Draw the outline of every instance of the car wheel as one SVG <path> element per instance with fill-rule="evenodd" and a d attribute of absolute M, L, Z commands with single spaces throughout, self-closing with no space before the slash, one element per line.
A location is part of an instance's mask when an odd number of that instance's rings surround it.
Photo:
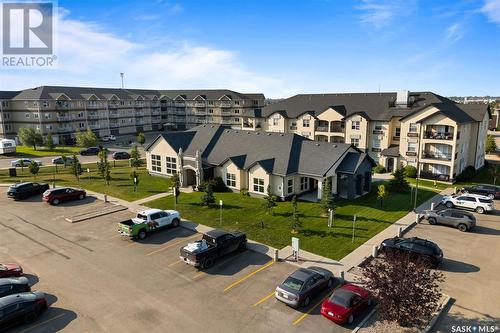
<path fill-rule="evenodd" d="M 141 240 L 146 238 L 146 231 L 144 230 L 140 230 L 138 234 L 138 238 L 141 239 Z"/>
<path fill-rule="evenodd" d="M 477 213 L 482 214 L 484 213 L 484 208 L 482 207 L 478 207 L 475 209 Z"/>
<path fill-rule="evenodd" d="M 428 219 L 429 224 L 434 225 L 438 224 L 437 223 L 436 219 L 431 217 L 431 218 Z"/>
<path fill-rule="evenodd" d="M 333 284 L 333 280 L 331 277 L 328 281 L 327 287 L 330 288 L 331 288 Z"/>
<path fill-rule="evenodd" d="M 212 266 L 214 262 L 213 258 L 209 257 L 207 258 L 206 258 L 203 264 L 203 268 L 207 269 L 211 267 Z"/>
<path fill-rule="evenodd" d="M 304 300 L 303 304 L 305 308 L 306 307 L 310 304 L 310 298 L 308 295 Z"/>
<path fill-rule="evenodd" d="M 349 316 L 347 320 L 347 323 L 350 324 L 352 324 L 354 320 L 354 316 L 352 314 L 350 315 Z"/>
<path fill-rule="evenodd" d="M 174 227 L 178 227 L 179 225 L 179 221 L 176 217 L 174 220 L 173 218 L 171 225 Z"/>
<path fill-rule="evenodd" d="M 79 196 L 79 200 L 82 200 L 86 197 L 85 196 L 84 194 L 80 194 Z"/>
<path fill-rule="evenodd" d="M 59 199 L 54 199 L 52 202 L 53 205 L 58 205 L 60 203 Z"/>
<path fill-rule="evenodd" d="M 489 198 L 492 200 L 496 197 L 492 194 L 489 194 L 488 197 Z"/>
<path fill-rule="evenodd" d="M 33 311 L 26 314 L 23 319 L 24 323 L 28 324 L 32 323 L 37 319 L 38 315 L 38 313 Z"/>
<path fill-rule="evenodd" d="M 238 250 L 241 252 L 245 251 L 247 249 L 247 245 L 245 241 L 243 243 L 242 241 L 239 245 Z"/>
<path fill-rule="evenodd" d="M 447 201 L 445 204 L 446 207 L 449 208 L 453 208 L 454 205 L 453 204 L 451 201 Z"/>
<path fill-rule="evenodd" d="M 459 231 L 463 232 L 467 231 L 467 226 L 464 224 L 459 224 L 457 227 Z"/>

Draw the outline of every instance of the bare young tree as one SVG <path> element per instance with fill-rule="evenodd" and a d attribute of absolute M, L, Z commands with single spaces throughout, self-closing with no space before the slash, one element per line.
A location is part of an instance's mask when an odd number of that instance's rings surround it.
<path fill-rule="evenodd" d="M 437 271 L 431 270 L 423 260 L 416 260 L 407 254 L 390 252 L 386 254 L 384 260 L 375 260 L 368 267 L 364 268 L 364 274 L 366 286 L 373 294 L 376 297 L 379 304 L 379 316 L 383 319 L 396 322 L 400 325 L 406 327 L 418 325 L 428 318 L 435 310 L 441 297 L 441 292 L 440 285 L 444 280 L 443 274 Z"/>

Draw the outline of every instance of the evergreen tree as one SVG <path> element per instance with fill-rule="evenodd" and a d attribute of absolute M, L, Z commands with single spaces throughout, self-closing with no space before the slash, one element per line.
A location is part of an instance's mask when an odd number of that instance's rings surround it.
<path fill-rule="evenodd" d="M 204 193 L 201 197 L 201 204 L 208 207 L 215 203 L 216 199 L 213 193 L 212 185 L 210 184 L 208 184 L 205 186 Z"/>
<path fill-rule="evenodd" d="M 320 201 L 320 205 L 324 215 L 328 214 L 330 209 L 334 210 L 334 199 L 331 192 L 332 192 L 331 181 L 331 180 L 325 178 L 323 181 L 322 196 Z"/>
<path fill-rule="evenodd" d="M 44 144 L 48 149 L 53 150 L 55 146 L 55 143 L 54 145 L 52 134 L 49 132 L 46 136 L 44 140 Z"/>
<path fill-rule="evenodd" d="M 488 135 L 487 138 L 485 146 L 485 151 L 488 153 L 493 153 L 496 151 L 497 147 L 494 137 L 492 135 Z"/>
<path fill-rule="evenodd" d="M 264 198 L 265 202 L 264 208 L 265 206 L 266 212 L 267 214 L 274 215 L 273 208 L 278 205 L 277 204 L 276 202 L 277 200 L 276 195 L 275 197 L 272 193 L 272 190 L 270 185 L 268 185 L 267 190 L 267 194 Z"/>
<path fill-rule="evenodd" d="M 70 171 L 76 178 L 79 183 L 80 177 L 80 176 L 83 172 L 81 165 L 76 155 L 74 153 L 73 156 L 73 160 L 70 166 Z"/>
<path fill-rule="evenodd" d="M 408 191 L 409 191 L 410 187 L 408 181 L 406 180 L 404 172 L 402 168 L 398 168 L 393 174 L 393 178 L 391 179 L 389 183 L 389 187 L 392 191 L 400 193 L 404 193 Z"/>
<path fill-rule="evenodd" d="M 29 171 L 36 179 L 37 174 L 39 173 L 40 167 L 38 163 L 34 161 L 31 161 L 31 162 L 28 167 L 29 167 Z"/>
<path fill-rule="evenodd" d="M 385 185 L 379 185 L 378 188 L 377 195 L 377 199 L 381 200 L 380 201 L 380 205 L 382 208 L 383 204 L 383 200 L 388 196 L 388 193 L 385 188 Z"/>
<path fill-rule="evenodd" d="M 132 148 L 130 155 L 130 163 L 131 167 L 137 168 L 136 169 L 142 165 L 142 161 L 141 158 L 137 145 L 134 145 Z"/>

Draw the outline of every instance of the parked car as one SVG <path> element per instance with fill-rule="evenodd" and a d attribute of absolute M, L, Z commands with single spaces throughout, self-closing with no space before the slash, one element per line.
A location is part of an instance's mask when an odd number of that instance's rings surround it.
<path fill-rule="evenodd" d="M 0 278 L 0 298 L 10 295 L 20 293 L 27 292 L 31 291 L 28 278 L 24 277 L 12 278 Z"/>
<path fill-rule="evenodd" d="M 84 149 L 80 150 L 79 154 L 83 156 L 98 155 L 100 151 L 100 148 L 98 147 L 91 147 Z"/>
<path fill-rule="evenodd" d="M 4 264 L 0 264 L 0 278 L 15 277 L 19 277 L 23 275 L 23 271 L 22 267 L 16 264 L 11 263 L 8 263 Z"/>
<path fill-rule="evenodd" d="M 112 158 L 116 160 L 125 160 L 130 158 L 130 154 L 128 152 L 122 151 L 117 151 L 112 154 Z"/>
<path fill-rule="evenodd" d="M 461 191 L 466 193 L 483 195 L 488 197 L 491 199 L 500 199 L 500 186 L 498 186 L 487 184 L 481 184 L 477 185 L 469 186 L 462 187 Z"/>
<path fill-rule="evenodd" d="M 39 160 L 35 160 L 24 158 L 23 159 L 19 159 L 11 161 L 11 167 L 21 167 L 21 163 L 25 164 L 24 165 L 24 167 L 28 167 L 30 163 L 34 161 L 35 162 L 40 166 L 42 165 L 42 162 Z"/>
<path fill-rule="evenodd" d="M 102 140 L 103 142 L 116 141 L 116 137 L 113 135 L 106 135 L 102 137 Z"/>
<path fill-rule="evenodd" d="M 135 218 L 119 222 L 118 226 L 118 230 L 120 234 L 127 237 L 143 239 L 150 233 L 154 231 L 160 230 L 168 226 L 176 227 L 179 226 L 180 220 L 180 213 L 174 210 L 169 210 L 165 211 L 158 209 L 149 209 L 144 211 L 139 212 Z"/>
<path fill-rule="evenodd" d="M 346 284 L 333 291 L 332 295 L 330 297 L 323 301 L 320 312 L 323 316 L 336 323 L 341 324 L 352 324 L 354 320 L 355 316 L 359 315 L 360 312 L 371 305 L 371 295 L 369 291 L 359 286 L 351 284 Z"/>
<path fill-rule="evenodd" d="M 44 293 L 39 291 L 30 292 L 15 294 L 0 298 L 0 329 L 4 329 L 13 326 L 13 325 L 21 322 L 30 323 L 34 322 L 42 312 L 46 310 L 48 306 Z"/>
<path fill-rule="evenodd" d="M 191 243 L 180 249 L 180 259 L 187 263 L 196 267 L 207 268 L 211 267 L 217 259 L 223 256 L 236 251 L 242 251 L 246 250 L 247 239 L 245 234 L 241 232 L 229 232 L 221 230 L 213 230 L 204 234 L 201 240 Z"/>
<path fill-rule="evenodd" d="M 280 301 L 292 307 L 296 308 L 309 305 L 311 300 L 318 294 L 326 288 L 332 288 L 334 281 L 334 277 L 333 273 L 325 269 L 318 267 L 310 267 L 306 268 L 299 268 L 284 280 L 275 290 L 275 297 Z"/>
<path fill-rule="evenodd" d="M 7 196 L 16 200 L 27 198 L 35 195 L 44 193 L 45 191 L 49 189 L 49 185 L 45 183 L 27 182 L 22 183 L 18 183 L 13 185 L 9 187 L 7 192 Z"/>
<path fill-rule="evenodd" d="M 381 253 L 396 252 L 409 253 L 413 259 L 420 259 L 425 261 L 430 267 L 438 267 L 441 263 L 443 259 L 443 253 L 439 246 L 433 242 L 416 237 L 408 238 L 396 237 L 384 240 L 381 244 L 380 249 Z"/>
<path fill-rule="evenodd" d="M 76 199 L 82 200 L 86 197 L 86 193 L 84 189 L 62 188 L 57 188 L 53 189 L 49 189 L 43 193 L 43 200 L 49 203 L 57 206 L 60 202 L 67 201 L 78 200 Z"/>
<path fill-rule="evenodd" d="M 63 164 L 67 165 L 71 165 L 73 162 L 73 158 L 70 156 L 68 156 L 64 158 L 61 156 L 60 156 L 52 159 L 52 164 L 58 164 L 63 165 Z"/>
<path fill-rule="evenodd" d="M 468 209 L 473 210 L 480 214 L 494 210 L 493 200 L 487 197 L 482 195 L 472 194 L 464 194 L 460 195 L 445 196 L 442 198 L 442 202 L 446 207 L 451 208 L 455 207 L 464 209 Z"/>
<path fill-rule="evenodd" d="M 438 224 L 452 226 L 458 229 L 463 232 L 472 230 L 476 225 L 476 220 L 473 214 L 468 212 L 461 211 L 456 209 L 444 209 L 439 211 L 435 210 L 427 210 L 423 211 L 419 214 L 419 218 L 427 220 L 429 224 L 434 225 Z"/>

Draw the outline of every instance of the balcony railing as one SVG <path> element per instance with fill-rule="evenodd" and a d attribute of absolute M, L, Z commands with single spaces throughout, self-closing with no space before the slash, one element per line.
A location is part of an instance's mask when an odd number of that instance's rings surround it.
<path fill-rule="evenodd" d="M 430 172 L 422 171 L 420 173 L 420 178 L 431 179 L 433 180 L 448 181 L 450 180 L 450 176 L 445 174 L 438 174 Z"/>
<path fill-rule="evenodd" d="M 253 124 L 251 123 L 243 123 L 243 128 L 253 128 Z"/>
<path fill-rule="evenodd" d="M 406 154 L 406 156 L 417 156 L 417 152 L 407 151 Z"/>
<path fill-rule="evenodd" d="M 371 148 L 372 152 L 380 152 L 383 150 L 380 148 Z"/>
<path fill-rule="evenodd" d="M 400 136 L 393 136 L 392 139 L 396 141 L 399 140 L 400 140 Z"/>
<path fill-rule="evenodd" d="M 375 134 L 382 134 L 385 132 L 382 130 L 373 130 L 372 133 Z"/>
<path fill-rule="evenodd" d="M 423 157 L 428 159 L 432 159 L 441 160 L 451 161 L 452 155 L 452 154 L 436 152 L 423 152 Z"/>
<path fill-rule="evenodd" d="M 65 103 L 56 103 L 55 106 L 56 110 L 65 110 L 69 109 L 69 104 Z"/>
<path fill-rule="evenodd" d="M 87 109 L 97 109 L 98 107 L 99 106 L 95 103 L 87 103 L 86 106 Z"/>
<path fill-rule="evenodd" d="M 331 126 L 330 132 L 335 133 L 342 133 L 344 132 L 344 128 L 340 126 Z"/>
<path fill-rule="evenodd" d="M 113 109 L 115 109 L 119 107 L 119 104 L 117 103 L 108 103 L 108 108 Z"/>
<path fill-rule="evenodd" d="M 227 108 L 232 106 L 232 103 L 230 102 L 220 102 L 219 105 L 221 107 Z"/>
<path fill-rule="evenodd" d="M 297 130 L 297 126 L 290 126 L 290 130 Z"/>
<path fill-rule="evenodd" d="M 321 132 L 328 132 L 328 126 L 316 126 L 316 131 Z"/>
<path fill-rule="evenodd" d="M 408 132 L 407 135 L 409 137 L 417 137 L 420 135 L 416 132 Z"/>
<path fill-rule="evenodd" d="M 424 134 L 424 138 L 427 139 L 445 140 L 449 140 L 453 139 L 453 133 L 451 132 L 425 132 Z"/>

